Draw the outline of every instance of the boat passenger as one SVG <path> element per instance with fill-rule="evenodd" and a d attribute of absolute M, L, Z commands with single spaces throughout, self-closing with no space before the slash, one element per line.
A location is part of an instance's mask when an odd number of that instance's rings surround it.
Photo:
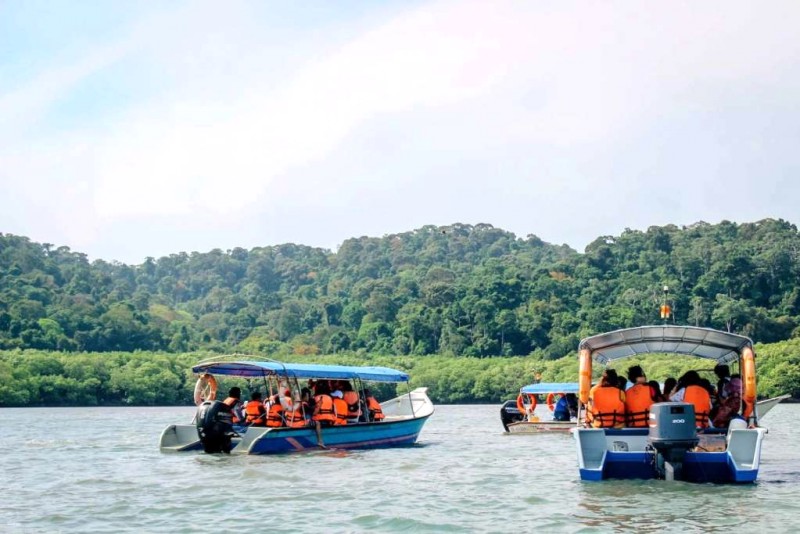
<path fill-rule="evenodd" d="M 664 382 L 664 387 L 662 395 L 663 401 L 667 402 L 671 400 L 671 396 L 676 392 L 677 384 L 677 380 L 673 377 L 667 377 Z"/>
<path fill-rule="evenodd" d="M 385 417 L 382 411 L 382 408 L 380 404 L 371 393 L 369 389 L 365 389 L 364 392 L 367 408 L 369 412 L 369 421 L 382 421 Z"/>
<path fill-rule="evenodd" d="M 358 393 L 354 391 L 352 386 L 349 381 L 345 381 L 342 385 L 343 399 L 346 403 L 348 408 L 347 418 L 350 423 L 358 422 L 362 414 L 361 405 Z"/>
<path fill-rule="evenodd" d="M 627 378 L 620 376 L 619 376 L 617 380 L 617 386 L 620 390 L 624 392 L 626 391 L 628 386 L 627 387 L 628 382 Z"/>
<path fill-rule="evenodd" d="M 587 417 L 593 428 L 623 428 L 625 423 L 625 393 L 620 390 L 618 386 L 619 381 L 616 371 L 612 369 L 605 369 L 600 383 L 593 387 L 590 391 L 587 408 Z"/>
<path fill-rule="evenodd" d="M 245 423 L 251 426 L 265 426 L 266 422 L 266 410 L 261 399 L 261 393 L 255 390 L 251 395 L 251 399 L 245 406 Z"/>
<path fill-rule="evenodd" d="M 243 411 L 243 404 L 241 400 L 241 391 L 239 387 L 233 387 L 229 389 L 228 397 L 222 402 L 230 409 L 233 424 L 241 425 L 245 419 Z"/>
<path fill-rule="evenodd" d="M 652 392 L 642 368 L 638 364 L 628 368 L 627 374 L 628 380 L 634 384 L 625 392 L 625 399 L 626 423 L 628 427 L 647 427 L 649 424 L 649 410 L 653 402 Z"/>
<path fill-rule="evenodd" d="M 678 382 L 678 391 L 671 396 L 670 400 L 674 402 L 685 402 L 694 404 L 696 425 L 699 428 L 705 428 L 709 426 L 709 415 L 712 407 L 711 402 L 711 396 L 706 388 L 701 385 L 701 380 L 696 370 L 690 370 L 685 373 Z"/>
<path fill-rule="evenodd" d="M 576 400 L 575 394 L 569 393 L 560 397 L 555 406 L 553 414 L 553 419 L 556 421 L 569 421 L 572 414 L 569 395 L 572 395 L 572 400 Z"/>
<path fill-rule="evenodd" d="M 654 403 L 659 402 L 664 402 L 665 400 L 663 396 L 660 388 L 660 384 L 655 380 L 647 381 L 651 391 L 651 396 Z"/>
<path fill-rule="evenodd" d="M 734 418 L 740 417 L 741 403 L 741 380 L 740 375 L 736 374 L 730 376 L 725 385 L 725 396 L 721 400 L 714 413 L 712 421 L 714 427 L 721 428 L 728 428 Z"/>
<path fill-rule="evenodd" d="M 717 395 L 720 400 L 724 399 L 727 395 L 727 386 L 731 379 L 730 370 L 729 366 L 724 364 L 719 364 L 714 367 L 714 374 L 718 377 L 717 388 Z"/>
<path fill-rule="evenodd" d="M 334 423 L 336 425 L 346 425 L 348 422 L 348 406 L 346 402 L 343 398 L 343 391 L 337 389 L 331 395 L 333 401 L 334 411 L 336 416 Z"/>
<path fill-rule="evenodd" d="M 334 412 L 333 401 L 332 397 L 328 393 L 328 389 L 323 382 L 317 382 L 316 387 L 317 393 L 314 398 L 314 406 L 312 418 L 314 422 L 316 431 L 318 444 L 321 448 L 325 448 L 322 436 L 321 428 L 324 426 L 330 426 L 334 424 L 336 417 Z"/>
<path fill-rule="evenodd" d="M 266 426 L 271 427 L 280 427 L 285 426 L 283 417 L 284 409 L 280 401 L 280 396 L 277 393 L 270 398 L 269 407 L 267 411 L 267 419 Z"/>
<path fill-rule="evenodd" d="M 287 426 L 293 428 L 301 428 L 309 425 L 311 414 L 308 401 L 310 397 L 310 392 L 308 388 L 302 388 L 301 393 L 301 397 L 299 401 L 293 402 L 290 409 L 284 411 L 284 416 Z"/>

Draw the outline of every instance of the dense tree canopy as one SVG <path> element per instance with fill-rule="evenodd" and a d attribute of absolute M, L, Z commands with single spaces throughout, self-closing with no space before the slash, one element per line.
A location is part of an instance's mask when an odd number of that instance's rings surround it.
<path fill-rule="evenodd" d="M 210 354 L 184 354 L 140 352 L 82 353 L 28 350 L 0 351 L 0 406 L 191 405 L 195 378 L 189 368 Z M 447 356 L 401 356 L 344 354 L 330 355 L 288 355 L 286 360 L 330 364 L 389 366 L 407 371 L 411 377 L 410 388 L 428 386 L 431 399 L 436 403 L 495 403 L 515 397 L 520 387 L 532 382 L 538 373 L 543 381 L 576 382 L 578 371 L 578 357 L 573 353 L 569 357 L 553 360 L 528 357 L 478 358 Z M 756 345 L 759 395 L 768 397 L 788 393 L 800 399 L 800 338 L 772 344 Z M 650 379 L 662 381 L 669 376 L 678 377 L 689 369 L 705 370 L 704 376 L 713 378 L 711 361 L 673 355 L 650 355 L 644 358 L 618 360 L 613 365 L 623 375 L 629 365 L 642 364 Z M 404 385 L 381 384 L 372 386 L 382 401 L 406 390 Z M 254 380 L 252 384 L 236 382 L 247 394 L 251 387 L 262 387 L 262 380 Z M 220 377 L 222 390 L 234 384 L 230 378 Z M 593 370 L 596 379 L 603 370 L 598 364 Z"/>
<path fill-rule="evenodd" d="M 23 237 L 0 233 L 0 347 L 93 352 L 147 350 L 178 353 L 195 350 L 280 354 L 355 353 L 362 354 L 492 356 L 531 355 L 551 360 L 573 352 L 581 337 L 612 329 L 657 322 L 662 284 L 670 287 L 675 322 L 717 328 L 749 335 L 757 342 L 775 342 L 800 336 L 800 236 L 794 224 L 769 219 L 753 223 L 651 227 L 646 231 L 626 230 L 620 236 L 600 236 L 581 254 L 567 247 L 550 245 L 531 235 L 523 239 L 489 225 L 428 226 L 409 232 L 377 238 L 362 237 L 346 240 L 336 252 L 293 244 L 202 253 L 180 253 L 131 265 L 95 260 L 65 247 L 34 243 Z"/>

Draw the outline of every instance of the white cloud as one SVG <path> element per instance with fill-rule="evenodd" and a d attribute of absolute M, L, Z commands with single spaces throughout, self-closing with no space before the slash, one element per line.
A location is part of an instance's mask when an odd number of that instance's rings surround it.
<path fill-rule="evenodd" d="M 591 191 L 602 178 L 623 197 L 636 198 L 639 178 L 657 170 L 634 159 L 625 149 L 660 128 L 694 127 L 688 116 L 722 112 L 755 94 L 769 102 L 794 99 L 800 43 L 795 37 L 796 5 L 775 3 L 754 8 L 749 3 L 589 4 L 582 2 L 535 4 L 442 1 L 419 7 L 364 31 L 338 32 L 336 39 L 296 43 L 290 30 L 278 37 L 261 31 L 259 22 L 245 7 L 222 11 L 213 4 L 153 16 L 132 26 L 130 34 L 66 66 L 59 66 L 0 100 L 0 138 L 13 140 L 0 149 L 0 180 L 27 180 L 13 187 L 20 197 L 47 199 L 54 212 L 65 197 L 81 211 L 64 211 L 75 236 L 95 236 L 99 225 L 142 217 L 189 217 L 234 223 L 255 212 L 275 210 L 291 197 L 314 191 L 315 202 L 324 203 L 327 195 L 344 208 L 357 209 L 363 184 L 388 166 L 394 169 L 388 188 L 412 199 L 420 190 L 420 168 L 439 151 L 446 153 L 464 182 L 484 178 L 461 163 L 487 147 L 514 147 L 503 154 L 503 184 L 519 189 L 518 198 L 569 200 L 569 194 Z M 60 97 L 89 76 L 124 57 L 148 66 L 143 75 L 159 74 L 168 87 L 155 98 L 140 100 L 97 123 L 54 134 L 42 126 L 20 140 L 5 118 L 32 125 Z M 394 130 L 397 135 L 424 137 L 429 146 L 408 154 L 387 152 L 385 162 L 363 154 L 364 132 Z M 348 162 L 348 173 L 325 167 L 342 161 L 341 152 L 361 153 L 369 163 Z M 509 210 L 498 207 L 479 218 L 499 225 L 509 217 Z M 485 189 L 467 205 L 492 204 Z M 555 224 L 565 225 L 557 213 L 549 214 Z M 382 229 L 364 228 L 361 233 L 382 233 Z M 539 231 L 533 223 L 522 234 Z M 89 185 L 75 190 L 75 181 Z"/>

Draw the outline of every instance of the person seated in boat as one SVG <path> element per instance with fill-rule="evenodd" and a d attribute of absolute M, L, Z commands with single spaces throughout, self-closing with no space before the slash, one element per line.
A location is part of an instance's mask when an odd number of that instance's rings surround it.
<path fill-rule="evenodd" d="M 378 422 L 384 420 L 385 416 L 382 411 L 382 408 L 380 404 L 371 393 L 370 389 L 365 389 L 364 392 L 367 409 L 369 413 L 369 421 L 373 421 Z"/>
<path fill-rule="evenodd" d="M 575 393 L 568 393 L 561 396 L 554 407 L 553 418 L 556 421 L 569 421 L 571 417 L 577 415 L 577 399 Z"/>
<path fill-rule="evenodd" d="M 587 408 L 587 419 L 593 428 L 622 428 L 625 424 L 625 393 L 619 389 L 617 372 L 612 369 L 604 369 L 601 381 L 590 390 Z"/>
<path fill-rule="evenodd" d="M 712 423 L 714 427 L 721 428 L 728 428 L 733 418 L 740 417 L 741 403 L 741 380 L 740 375 L 735 374 L 730 376 L 728 381 L 725 384 L 725 392 L 719 403 L 712 412 Z"/>
<path fill-rule="evenodd" d="M 626 378 L 622 376 L 618 376 L 617 383 L 618 388 L 622 391 L 626 391 L 628 386 L 627 387 L 628 382 L 627 378 Z"/>
<path fill-rule="evenodd" d="M 262 400 L 262 394 L 258 391 L 251 392 L 251 399 L 245 406 L 245 421 L 247 425 L 254 426 L 266 426 L 266 410 Z"/>
<path fill-rule="evenodd" d="M 284 388 L 281 395 L 279 396 L 279 400 L 284 410 L 284 412 L 292 410 L 294 402 L 291 394 L 291 390 L 287 388 Z"/>
<path fill-rule="evenodd" d="M 269 400 L 267 411 L 267 415 L 266 426 L 271 427 L 281 427 L 285 426 L 284 417 L 284 409 L 279 394 L 274 394 Z"/>
<path fill-rule="evenodd" d="M 357 392 L 353 389 L 352 384 L 348 381 L 342 381 L 341 388 L 343 395 L 343 399 L 347 405 L 348 409 L 347 418 L 349 423 L 354 423 L 358 422 L 362 414 L 360 398 Z"/>
<path fill-rule="evenodd" d="M 232 423 L 235 425 L 243 425 L 245 418 L 243 411 L 243 404 L 241 400 L 241 389 L 238 387 L 233 387 L 229 389 L 228 397 L 222 401 L 228 408 L 232 416 Z"/>
<path fill-rule="evenodd" d="M 650 385 L 651 395 L 654 403 L 659 402 L 663 402 L 666 400 L 663 396 L 660 388 L 660 384 L 655 380 L 650 380 L 648 383 L 649 387 Z"/>
<path fill-rule="evenodd" d="M 718 379 L 716 388 L 717 390 L 717 395 L 720 400 L 724 399 L 727 394 L 727 386 L 731 379 L 730 369 L 728 365 L 724 364 L 719 364 L 714 367 L 714 372 Z"/>
<path fill-rule="evenodd" d="M 309 425 L 311 420 L 311 411 L 309 403 L 311 395 L 310 390 L 304 386 L 301 391 L 300 399 L 292 402 L 289 409 L 284 408 L 284 418 L 287 426 L 291 428 L 301 428 Z"/>
<path fill-rule="evenodd" d="M 633 385 L 625 392 L 625 403 L 626 423 L 628 427 L 647 427 L 649 424 L 649 413 L 650 407 L 653 403 L 652 391 L 647 381 L 646 376 L 640 365 L 635 365 L 628 368 L 627 374 L 627 378 Z"/>
<path fill-rule="evenodd" d="M 343 392 L 338 389 L 331 394 L 333 402 L 335 417 L 334 424 L 338 426 L 348 424 L 348 406 L 346 402 L 343 398 Z"/>
<path fill-rule="evenodd" d="M 677 380 L 673 377 L 667 377 L 664 382 L 664 387 L 662 395 L 663 402 L 667 402 L 671 400 L 671 396 L 676 392 L 677 384 Z"/>
<path fill-rule="evenodd" d="M 312 421 L 314 422 L 318 444 L 321 448 L 325 448 L 322 436 L 322 427 L 332 426 L 335 422 L 336 416 L 334 412 L 333 400 L 329 393 L 329 390 L 326 383 L 322 382 L 317 382 L 316 387 L 316 394 L 314 397 L 314 406 L 312 414 Z"/>
<path fill-rule="evenodd" d="M 685 373 L 678 381 L 677 390 L 669 399 L 674 402 L 685 402 L 694 404 L 696 425 L 699 428 L 705 428 L 709 426 L 709 416 L 712 406 L 709 392 L 701 383 L 701 379 L 697 371 L 691 370 Z"/>

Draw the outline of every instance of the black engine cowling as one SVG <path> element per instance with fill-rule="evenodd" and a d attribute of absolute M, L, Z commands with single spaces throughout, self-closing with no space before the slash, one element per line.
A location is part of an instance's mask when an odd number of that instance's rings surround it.
<path fill-rule="evenodd" d="M 206 453 L 218 453 L 220 452 L 229 453 L 231 449 L 231 439 L 235 434 L 232 423 L 232 417 L 230 409 L 226 404 L 216 401 L 205 401 L 199 405 L 196 417 L 196 424 L 198 435 Z"/>
<path fill-rule="evenodd" d="M 525 420 L 525 415 L 519 412 L 515 401 L 506 401 L 501 408 L 501 421 L 506 432 L 508 432 L 508 424 L 519 422 Z"/>

